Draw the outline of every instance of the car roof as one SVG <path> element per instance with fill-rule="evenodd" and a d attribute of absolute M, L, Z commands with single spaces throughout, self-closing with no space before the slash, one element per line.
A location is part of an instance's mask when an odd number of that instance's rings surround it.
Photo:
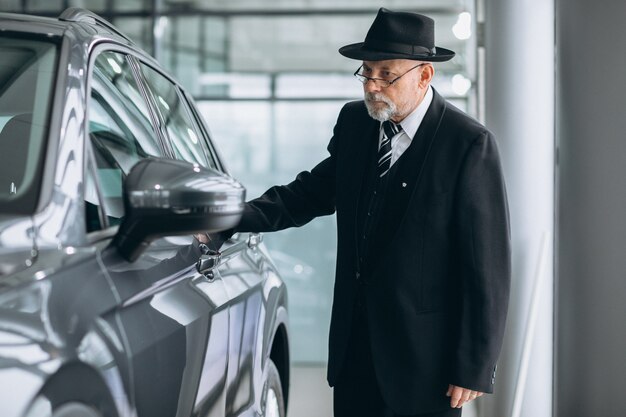
<path fill-rule="evenodd" d="M 28 32 L 61 36 L 66 29 L 67 23 L 54 18 L 20 14 L 8 13 L 0 13 L 0 31 L 11 31 Z"/>
<path fill-rule="evenodd" d="M 76 42 L 89 44 L 96 40 L 109 40 L 130 47 L 149 61 L 156 63 L 154 59 L 139 47 L 127 36 L 119 30 L 115 26 L 98 15 L 86 9 L 75 7 L 69 7 L 56 18 L 10 13 L 0 13 L 0 32 L 9 31 L 28 33 L 33 33 L 50 36 L 62 36 L 72 33 L 71 38 Z"/>

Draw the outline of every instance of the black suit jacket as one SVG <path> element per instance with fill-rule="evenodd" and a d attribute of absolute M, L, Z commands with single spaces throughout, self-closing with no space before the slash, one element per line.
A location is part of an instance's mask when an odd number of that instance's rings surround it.
<path fill-rule="evenodd" d="M 378 140 L 379 122 L 370 118 L 362 101 L 347 103 L 340 113 L 328 149 L 330 155 L 310 171 L 302 172 L 288 185 L 272 187 L 260 197 L 248 203 L 238 230 L 255 232 L 272 231 L 302 225 L 318 216 L 337 213 L 337 261 L 329 345 L 328 381 L 332 386 L 339 376 L 346 353 L 358 278 L 364 280 L 372 354 L 380 388 L 388 406 L 402 414 L 424 413 L 450 407 L 445 393 L 449 384 L 489 393 L 493 391 L 496 362 L 502 345 L 510 282 L 510 251 L 508 213 L 505 188 L 495 140 L 486 128 L 448 103 L 437 92 L 410 146 L 421 149 L 410 153 L 416 173 L 404 189 L 408 193 L 404 207 L 395 208 L 394 220 L 384 228 L 384 238 L 360 268 L 357 259 L 357 221 L 361 189 L 368 162 Z"/>

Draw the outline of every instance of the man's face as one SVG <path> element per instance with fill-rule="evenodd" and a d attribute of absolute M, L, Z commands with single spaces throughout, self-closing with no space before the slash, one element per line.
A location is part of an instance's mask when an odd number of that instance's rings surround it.
<path fill-rule="evenodd" d="M 433 73 L 432 64 L 411 60 L 397 59 L 399 60 L 371 61 L 364 61 L 360 73 L 366 77 L 383 79 L 389 81 L 402 77 L 386 88 L 381 86 L 379 82 L 369 81 L 364 84 L 365 102 L 368 112 L 372 118 L 381 121 L 390 119 L 398 123 L 414 110 L 422 100 Z"/>

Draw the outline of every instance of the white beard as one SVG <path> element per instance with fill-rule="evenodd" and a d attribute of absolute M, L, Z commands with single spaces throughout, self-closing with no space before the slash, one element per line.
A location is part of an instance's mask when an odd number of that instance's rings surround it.
<path fill-rule="evenodd" d="M 397 106 L 388 98 L 382 94 L 369 92 L 365 94 L 365 103 L 368 113 L 372 118 L 381 122 L 391 119 L 397 112 Z M 381 108 L 377 108 L 373 105 L 372 101 L 381 101 L 387 105 Z"/>

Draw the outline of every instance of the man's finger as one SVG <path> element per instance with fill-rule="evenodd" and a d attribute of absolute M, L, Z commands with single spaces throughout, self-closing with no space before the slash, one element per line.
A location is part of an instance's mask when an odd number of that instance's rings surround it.
<path fill-rule="evenodd" d="M 454 386 L 451 393 L 451 408 L 455 408 L 459 407 L 459 403 L 461 399 L 463 393 L 463 389 L 459 387 Z"/>
<path fill-rule="evenodd" d="M 484 394 L 481 392 L 452 385 L 449 385 L 446 395 L 452 398 L 450 404 L 452 408 L 461 408 L 464 404 L 477 398 Z"/>
<path fill-rule="evenodd" d="M 458 408 L 462 407 L 469 399 L 471 394 L 471 390 L 467 389 L 461 388 L 462 391 L 461 398 L 458 404 L 457 405 Z"/>

